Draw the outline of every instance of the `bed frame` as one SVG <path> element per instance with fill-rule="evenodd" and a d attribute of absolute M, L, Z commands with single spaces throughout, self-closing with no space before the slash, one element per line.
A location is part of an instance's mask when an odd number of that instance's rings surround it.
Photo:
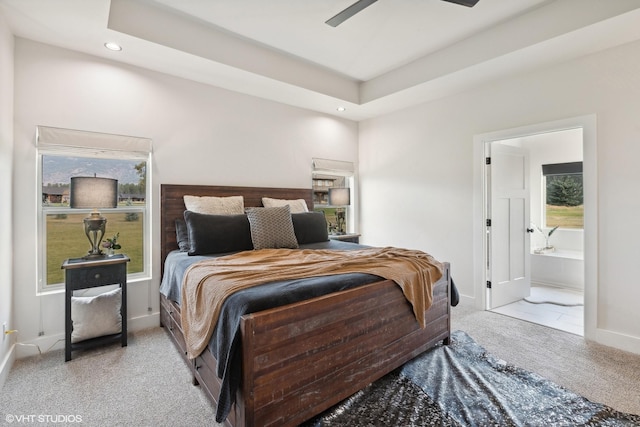
<path fill-rule="evenodd" d="M 445 269 L 442 279 L 435 284 L 433 291 L 433 304 L 425 313 L 427 328 L 420 328 L 400 288 L 393 281 L 387 280 L 244 316 L 241 321 L 242 345 L 242 383 L 237 393 L 235 405 L 224 424 L 230 426 L 295 426 L 333 406 L 441 341 L 448 345 L 450 336 L 450 278 L 449 263 L 444 263 Z M 261 206 L 261 198 L 304 199 L 312 209 L 312 189 L 293 189 L 162 184 L 161 189 L 161 245 L 162 267 L 168 253 L 176 248 L 175 219 L 183 217 L 184 205 L 182 195 L 219 196 L 243 195 L 246 207 Z M 192 372 L 195 384 L 199 384 L 215 406 L 220 390 L 220 381 L 216 375 L 216 361 L 207 349 L 194 360 L 187 359 L 179 306 L 161 295 L 160 314 L 161 321 Z"/>

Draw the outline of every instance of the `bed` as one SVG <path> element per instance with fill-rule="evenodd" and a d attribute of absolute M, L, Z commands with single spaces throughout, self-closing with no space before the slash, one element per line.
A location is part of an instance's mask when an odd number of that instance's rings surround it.
<path fill-rule="evenodd" d="M 212 351 L 204 350 L 194 358 L 188 358 L 179 299 L 166 292 L 160 294 L 160 319 L 190 370 L 195 384 L 200 386 L 215 406 L 229 406 L 223 422 L 227 426 L 297 425 L 331 407 L 439 342 L 448 344 L 450 335 L 450 306 L 451 287 L 450 266 L 446 262 L 442 264 L 442 276 L 433 286 L 432 305 L 424 313 L 425 328 L 420 327 L 411 306 L 396 283 L 376 277 L 354 287 L 242 315 L 239 319 L 238 344 L 239 385 L 232 392 L 231 404 L 223 395 L 229 386 L 218 377 L 218 361 Z M 242 195 L 245 207 L 262 207 L 262 197 L 291 200 L 303 199 L 312 211 L 312 189 L 296 189 L 162 184 L 161 189 L 161 261 L 163 280 L 169 274 L 165 271 L 165 260 L 177 252 L 176 220 L 184 218 L 184 195 L 224 197 Z M 322 247 L 337 248 L 351 243 L 328 241 Z"/>

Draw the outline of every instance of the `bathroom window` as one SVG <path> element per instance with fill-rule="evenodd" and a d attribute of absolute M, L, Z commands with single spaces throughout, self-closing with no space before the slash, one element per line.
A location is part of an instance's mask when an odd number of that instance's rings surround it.
<path fill-rule="evenodd" d="M 545 200 L 544 207 L 545 226 L 549 228 L 556 227 L 572 229 L 584 229 L 584 207 L 583 202 L 584 196 L 583 185 L 582 162 L 571 162 L 569 163 L 563 163 L 542 165 L 544 196 Z"/>

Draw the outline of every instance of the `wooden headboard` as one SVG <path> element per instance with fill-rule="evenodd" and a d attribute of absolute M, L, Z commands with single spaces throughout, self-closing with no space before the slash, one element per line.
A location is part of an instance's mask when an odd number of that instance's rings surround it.
<path fill-rule="evenodd" d="M 161 233 L 161 270 L 163 270 L 165 260 L 168 253 L 178 248 L 176 237 L 175 219 L 184 218 L 183 214 L 186 208 L 183 199 L 184 195 L 225 197 L 240 195 L 244 197 L 244 207 L 262 207 L 262 197 L 267 197 L 281 199 L 305 199 L 309 210 L 313 210 L 312 189 L 298 189 L 251 187 L 223 186 L 197 185 L 183 185 L 161 184 L 161 204 L 160 211 Z"/>

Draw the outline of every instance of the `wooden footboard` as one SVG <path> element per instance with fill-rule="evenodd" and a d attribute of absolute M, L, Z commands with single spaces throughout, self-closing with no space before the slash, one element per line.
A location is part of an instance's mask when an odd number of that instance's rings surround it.
<path fill-rule="evenodd" d="M 243 316 L 241 324 L 243 364 L 243 381 L 236 398 L 236 404 L 226 422 L 227 425 L 244 426 L 296 425 L 326 410 L 441 341 L 448 343 L 450 332 L 450 281 L 449 264 L 445 263 L 444 277 L 434 286 L 433 306 L 426 312 L 427 325 L 425 329 L 420 328 L 409 304 L 396 284 L 387 280 L 289 305 Z M 215 374 L 216 361 L 208 350 L 193 361 L 187 360 L 180 322 L 179 306 L 161 296 L 161 320 L 192 371 L 196 381 L 215 404 L 220 388 L 220 381 Z"/>

